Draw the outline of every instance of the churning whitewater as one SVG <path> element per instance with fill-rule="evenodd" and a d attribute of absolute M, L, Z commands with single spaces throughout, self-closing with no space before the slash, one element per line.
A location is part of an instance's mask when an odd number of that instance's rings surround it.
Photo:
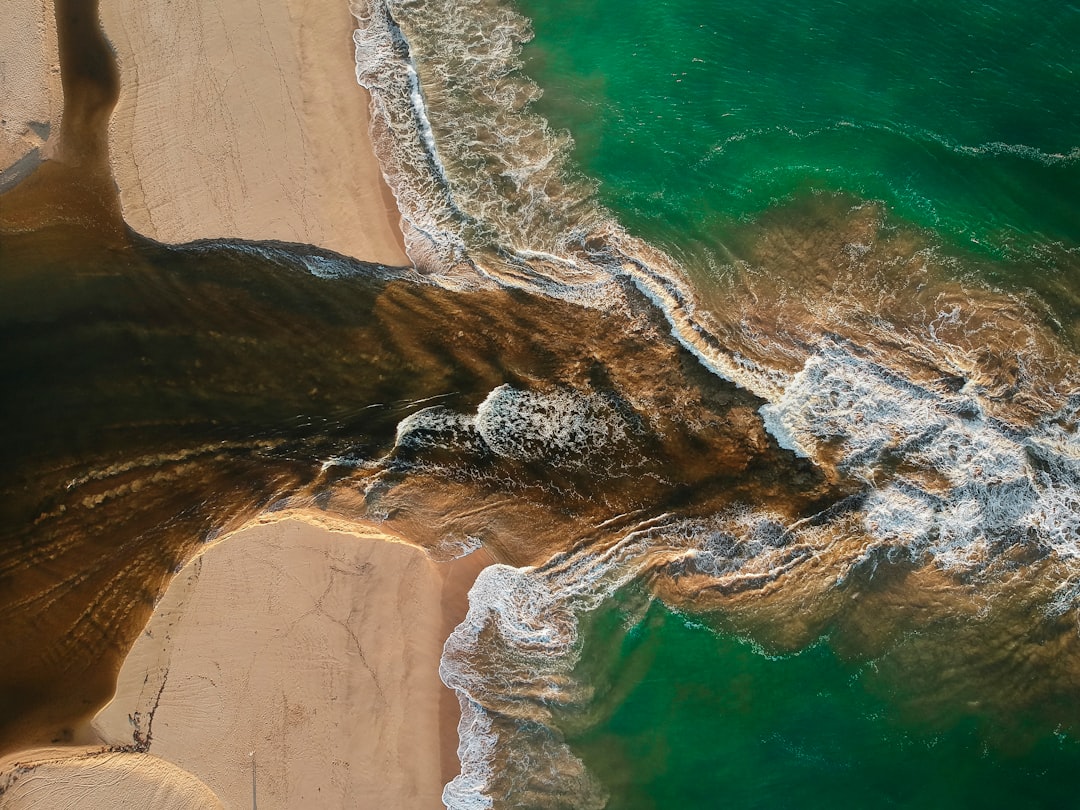
<path fill-rule="evenodd" d="M 1080 376 L 1075 347 L 1053 329 L 1036 299 L 957 279 L 952 263 L 922 235 L 893 226 L 877 204 L 834 198 L 820 203 L 834 214 L 824 235 L 809 226 L 763 242 L 757 266 L 732 264 L 718 294 L 704 298 L 673 259 L 624 231 L 567 162 L 571 141 L 529 108 L 541 92 L 521 71 L 520 49 L 531 36 L 528 20 L 498 0 L 374 0 L 355 6 L 357 79 L 372 94 L 372 140 L 400 210 L 409 256 L 429 281 L 450 289 L 522 289 L 625 317 L 632 297 L 643 297 L 661 312 L 675 339 L 709 371 L 761 399 L 760 422 L 779 446 L 807 460 L 849 494 L 843 500 L 794 523 L 754 502 L 706 517 L 665 508 L 617 517 L 601 545 L 580 542 L 537 567 L 485 569 L 471 591 L 469 615 L 446 643 L 440 674 L 461 700 L 460 775 L 446 786 L 443 800 L 450 809 L 502 806 L 514 790 L 514 805 L 604 807 L 605 789 L 567 746 L 551 717 L 553 708 L 587 703 L 590 687 L 572 675 L 580 657 L 579 619 L 619 590 L 638 582 L 677 607 L 703 611 L 790 602 L 783 615 L 805 612 L 805 633 L 792 632 L 794 646 L 811 641 L 838 609 L 829 599 L 858 573 L 898 561 L 955 585 L 958 599 L 986 605 L 1023 570 L 1038 610 L 1048 617 L 1075 616 L 1080 589 Z M 501 385 L 471 414 L 435 404 L 399 422 L 396 448 L 470 446 L 510 459 L 583 469 L 623 454 L 635 426 L 604 398 L 555 387 L 544 393 Z"/>

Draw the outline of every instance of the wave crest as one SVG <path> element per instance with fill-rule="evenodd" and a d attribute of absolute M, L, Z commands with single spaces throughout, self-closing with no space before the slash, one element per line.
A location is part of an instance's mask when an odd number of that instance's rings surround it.
<path fill-rule="evenodd" d="M 805 231 L 764 221 L 756 255 L 721 270 L 710 302 L 670 256 L 623 231 L 567 168 L 569 140 L 528 109 L 540 91 L 520 72 L 519 47 L 531 36 L 527 20 L 496 0 L 374 0 L 356 13 L 357 78 L 371 92 L 375 149 L 401 210 L 409 256 L 436 283 L 448 287 L 503 286 L 559 298 L 620 316 L 631 297 L 649 300 L 668 322 L 672 337 L 708 370 L 761 398 L 764 426 L 780 445 L 808 459 L 842 486 L 850 497 L 795 520 L 753 506 L 704 517 L 642 511 L 642 525 L 613 541 L 600 526 L 589 541 L 567 536 L 563 551 L 538 568 L 488 567 L 471 590 L 469 614 L 446 642 L 440 675 L 460 695 L 460 773 L 445 789 L 443 800 L 451 808 L 489 807 L 504 800 L 535 807 L 602 807 L 605 794 L 556 729 L 552 711 L 587 703 L 590 688 L 573 677 L 580 654 L 579 619 L 620 588 L 637 581 L 673 604 L 702 610 L 786 600 L 789 638 L 805 641 L 829 626 L 841 591 L 857 574 L 897 560 L 928 568 L 964 586 L 979 581 L 991 595 L 1022 566 L 1048 561 L 1032 591 L 1049 584 L 1048 616 L 1075 611 L 1080 594 L 1080 462 L 1077 407 L 1080 388 L 1076 359 L 1024 297 L 957 281 L 924 237 L 885 226 L 880 206 L 826 202 L 813 214 L 826 224 Z M 395 451 L 401 464 L 412 450 L 451 446 L 516 462 L 587 469 L 628 438 L 631 429 L 601 396 L 500 385 L 468 416 L 433 406 L 399 423 Z M 1021 155 L 1026 159 L 1076 161 L 1073 152 L 1063 156 Z"/>

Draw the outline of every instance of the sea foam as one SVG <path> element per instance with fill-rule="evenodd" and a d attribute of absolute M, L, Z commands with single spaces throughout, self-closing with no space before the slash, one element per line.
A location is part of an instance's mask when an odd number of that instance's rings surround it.
<path fill-rule="evenodd" d="M 806 458 L 857 493 L 835 509 L 794 522 L 751 506 L 706 518 L 643 514 L 642 525 L 599 549 L 583 546 L 531 569 L 496 565 L 483 570 L 469 595 L 469 614 L 446 642 L 440 675 L 460 695 L 460 774 L 446 786 L 442 800 L 451 808 L 489 807 L 509 801 L 532 806 L 602 807 L 605 793 L 564 742 L 552 711 L 589 701 L 589 685 L 575 681 L 581 617 L 631 582 L 693 580 L 692 593 L 723 595 L 754 592 L 790 577 L 829 577 L 841 588 L 852 570 L 898 557 L 960 575 L 992 576 L 999 561 L 1052 557 L 1065 565 L 1048 612 L 1074 611 L 1080 594 L 1080 457 L 1077 426 L 1080 385 L 1075 357 L 1028 326 L 1012 384 L 984 351 L 992 335 L 1038 321 L 1022 303 L 984 290 L 978 303 L 949 288 L 901 325 L 882 317 L 880 309 L 926 296 L 931 280 L 909 293 L 860 284 L 802 305 L 805 322 L 753 312 L 724 324 L 703 309 L 686 275 L 670 256 L 624 231 L 566 166 L 570 140 L 528 109 L 540 90 L 521 73 L 520 47 L 531 35 L 527 20 L 498 0 L 441 0 L 421 6 L 407 0 L 375 0 L 355 7 L 357 80 L 372 93 L 372 142 L 400 209 L 409 257 L 432 282 L 454 289 L 489 285 L 515 288 L 621 314 L 635 295 L 663 313 L 674 339 L 711 372 L 762 398 L 761 418 L 778 445 Z M 602 397 L 552 387 L 536 391 L 502 384 L 470 415 L 435 406 L 414 413 L 398 424 L 397 452 L 453 444 L 515 461 L 579 465 L 599 463 L 630 429 Z M 868 236 L 842 244 L 838 254 L 856 272 L 876 251 Z M 1030 159 L 1075 161 L 1075 155 L 1034 155 L 996 143 L 977 148 L 1017 152 Z M 995 300 L 1008 304 L 1004 326 L 971 315 L 995 310 Z M 734 310 L 763 302 L 751 288 Z M 1024 392 L 1022 406 L 1012 407 L 1011 384 Z"/>
<path fill-rule="evenodd" d="M 647 546 L 642 535 L 630 534 L 604 552 L 591 551 L 559 556 L 537 569 L 494 565 L 483 569 L 469 593 L 469 613 L 446 642 L 439 672 L 445 684 L 458 691 L 463 712 L 459 728 L 461 772 L 444 790 L 443 801 L 452 810 L 491 806 L 492 797 L 506 797 L 523 806 L 601 808 L 607 803 L 604 791 L 568 747 L 552 723 L 552 710 L 589 701 L 589 686 L 574 680 L 573 672 L 580 655 L 579 617 L 639 575 Z"/>

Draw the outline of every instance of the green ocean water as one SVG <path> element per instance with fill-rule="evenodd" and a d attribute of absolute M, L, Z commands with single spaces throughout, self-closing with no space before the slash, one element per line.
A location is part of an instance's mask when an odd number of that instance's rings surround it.
<path fill-rule="evenodd" d="M 883 202 L 904 221 L 934 230 L 946 242 L 991 258 L 1022 260 L 1080 246 L 1080 40 L 1080 6 L 1058 0 L 980 2 L 800 0 L 761 3 L 688 0 L 642 3 L 584 0 L 566 4 L 524 0 L 521 10 L 533 19 L 536 37 L 525 50 L 526 72 L 545 89 L 538 108 L 555 127 L 570 130 L 576 142 L 575 161 L 583 172 L 599 181 L 600 197 L 629 229 L 681 256 L 694 242 L 718 243 L 733 222 L 749 219 L 779 202 L 816 191 L 842 191 Z"/>
<path fill-rule="evenodd" d="M 536 37 L 524 50 L 526 72 L 545 90 L 536 110 L 575 138 L 574 167 L 597 183 L 600 199 L 629 230 L 663 247 L 685 263 L 723 265 L 728 237 L 763 213 L 823 192 L 882 202 L 892 221 L 913 226 L 999 283 L 1042 289 L 1046 277 L 1075 262 L 1080 234 L 1080 5 L 1064 2 L 844 2 L 837 0 L 754 2 L 577 0 L 572 4 L 525 0 L 519 6 L 533 21 Z M 611 794 L 610 808 L 1073 807 L 1080 747 L 1074 737 L 1025 716 L 993 717 L 957 705 L 947 718 L 910 718 L 865 662 L 840 660 L 823 641 L 797 655 L 770 659 L 735 637 L 720 635 L 655 604 L 642 619 L 631 619 L 616 601 L 589 619 L 580 674 L 600 695 L 587 724 L 568 719 L 564 730 L 574 751 Z M 1023 744 L 1009 747 L 1003 723 L 1022 729 Z"/>
<path fill-rule="evenodd" d="M 1061 808 L 1075 806 L 1075 774 L 1080 763 L 1080 741 L 1063 733 L 1040 733 L 1038 721 L 1018 714 L 1006 723 L 966 705 L 951 719 L 913 715 L 897 706 L 871 664 L 841 661 L 824 640 L 795 655 L 768 657 L 746 641 L 718 633 L 655 602 L 639 617 L 624 592 L 588 619 L 583 661 L 577 674 L 595 686 L 597 723 L 583 727 L 568 726 L 571 746 L 610 793 L 609 810 L 652 810 L 656 808 L 777 808 L 897 807 L 916 808 Z"/>

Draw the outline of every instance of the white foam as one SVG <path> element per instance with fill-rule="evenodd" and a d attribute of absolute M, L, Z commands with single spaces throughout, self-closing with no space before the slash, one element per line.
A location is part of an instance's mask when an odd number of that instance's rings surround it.
<path fill-rule="evenodd" d="M 498 735 L 494 732 L 490 715 L 478 704 L 459 692 L 460 719 L 458 726 L 459 743 L 457 752 L 461 769 L 461 773 L 445 785 L 442 795 L 443 803 L 448 810 L 486 810 L 494 805 L 488 789 L 493 773 L 491 759 L 498 742 Z"/>
<path fill-rule="evenodd" d="M 459 755 L 462 771 L 443 791 L 447 808 L 487 807 L 495 796 L 523 800 L 523 782 L 537 785 L 529 806 L 602 808 L 607 797 L 551 724 L 553 708 L 585 704 L 591 698 L 591 687 L 575 681 L 572 674 L 580 655 L 579 621 L 582 614 L 596 608 L 613 593 L 640 575 L 648 548 L 647 533 L 631 533 L 603 552 L 587 550 L 575 555 L 559 555 L 540 568 L 493 565 L 483 569 L 469 593 L 469 613 L 446 641 L 439 672 L 445 684 L 457 692 L 464 712 L 459 730 Z M 514 754 L 496 770 L 493 758 L 512 749 Z"/>
<path fill-rule="evenodd" d="M 527 391 L 505 384 L 494 388 L 479 405 L 474 415 L 458 414 L 441 405 L 425 407 L 403 418 L 396 427 L 395 449 L 434 447 L 465 449 L 479 445 L 498 456 L 519 461 L 542 460 L 565 467 L 582 467 L 596 461 L 607 465 L 613 451 L 627 443 L 630 427 L 616 409 L 602 397 L 565 388 Z"/>
<path fill-rule="evenodd" d="M 475 423 L 476 430 L 486 443 L 497 455 L 520 460 L 557 459 L 580 465 L 596 454 L 612 449 L 626 438 L 627 426 L 615 410 L 602 398 L 563 389 L 543 392 L 519 390 L 504 384 L 493 390 L 477 408 Z"/>
<path fill-rule="evenodd" d="M 408 253 L 418 267 L 450 284 L 514 274 L 513 261 L 504 261 L 518 249 L 560 254 L 557 245 L 569 230 L 589 230 L 584 224 L 595 217 L 591 189 L 567 181 L 564 166 L 570 143 L 568 134 L 551 132 L 545 120 L 527 110 L 528 103 L 540 94 L 535 85 L 520 74 L 519 45 L 531 36 L 528 21 L 503 4 L 478 0 L 433 0 L 420 11 L 404 0 L 374 0 L 352 6 L 359 28 L 355 34 L 357 79 L 372 95 L 372 136 L 385 176 L 402 212 Z M 441 128 L 437 132 L 428 110 L 435 108 Z M 421 58 L 413 54 L 417 44 L 424 50 Z"/>
<path fill-rule="evenodd" d="M 1045 424 L 1025 431 L 990 420 L 973 407 L 964 391 L 950 397 L 901 380 L 872 362 L 857 357 L 835 345 L 810 358 L 779 400 L 762 408 L 772 429 L 809 457 L 822 460 L 834 455 L 840 472 L 874 483 L 891 468 L 896 468 L 894 482 L 872 489 L 863 510 L 863 523 L 872 540 L 905 544 L 913 553 L 926 551 L 943 567 L 967 570 L 982 566 L 994 558 L 993 548 L 1023 543 L 1072 559 L 1080 553 L 1076 528 L 1080 519 L 1076 460 L 1053 451 L 1063 443 L 1048 440 Z M 1040 447 L 1045 469 L 1033 467 L 1030 451 Z"/>
<path fill-rule="evenodd" d="M 354 35 L 357 81 L 370 92 L 372 109 L 371 128 L 372 142 L 386 181 L 398 203 L 408 255 L 419 269 L 439 277 L 448 287 L 478 282 L 456 224 L 461 217 L 453 199 L 427 114 L 417 72 L 408 47 L 390 12 L 389 4 L 380 0 L 353 4 L 351 10 L 359 26 Z"/>
<path fill-rule="evenodd" d="M 270 241 L 251 241 L 235 239 L 215 239 L 190 242 L 175 249 L 198 251 L 210 249 L 254 256 L 281 266 L 302 269 L 314 276 L 326 279 L 340 279 L 362 277 L 373 277 L 385 279 L 400 278 L 403 274 L 402 269 L 364 262 L 345 256 L 323 251 L 311 246 Z"/>
<path fill-rule="evenodd" d="M 330 257 L 310 254 L 299 257 L 309 272 L 314 276 L 327 279 L 333 279 L 350 278 L 359 275 L 356 262 L 338 257 Z"/>
<path fill-rule="evenodd" d="M 455 434 L 468 429 L 471 425 L 471 420 L 456 413 L 443 406 L 431 406 L 408 415 L 398 423 L 396 430 L 395 447 L 412 447 L 428 445 L 442 445 L 440 438 L 447 434 Z"/>
<path fill-rule="evenodd" d="M 964 328 L 965 310 L 952 302 L 926 318 L 925 332 L 910 344 L 881 318 L 863 334 L 863 350 L 823 335 L 850 302 L 816 301 L 806 308 L 819 322 L 797 336 L 750 321 L 727 343 L 711 332 L 690 284 L 672 258 L 625 233 L 593 200 L 588 189 L 567 181 L 563 164 L 570 142 L 527 109 L 537 89 L 519 73 L 518 48 L 529 36 L 527 21 L 499 0 L 373 0 L 355 7 L 357 80 L 372 93 L 372 142 L 400 209 L 409 257 L 437 283 L 450 288 L 495 284 L 614 310 L 627 305 L 618 282 L 628 282 L 664 315 L 676 340 L 711 372 L 767 400 L 759 413 L 779 445 L 858 485 L 866 498 L 839 519 L 788 525 L 778 516 L 747 510 L 696 521 L 660 519 L 601 552 L 560 555 L 538 569 L 487 568 L 471 590 L 469 614 L 447 641 L 440 672 L 462 701 L 459 750 L 463 773 L 446 786 L 443 803 L 452 808 L 490 808 L 493 799 L 540 783 L 556 761 L 563 781 L 538 787 L 529 799 L 579 807 L 602 806 L 602 792 L 550 726 L 552 708 L 587 700 L 587 689 L 573 681 L 580 617 L 656 562 L 659 556 L 733 590 L 754 588 L 794 571 L 829 546 L 841 521 L 851 551 L 836 564 L 838 578 L 879 554 L 927 560 L 952 571 L 982 570 L 1011 545 L 1024 544 L 1069 563 L 1080 556 L 1080 442 L 1076 428 L 1078 403 L 1034 426 L 1005 425 L 991 418 L 990 394 L 971 381 L 958 392 L 905 380 L 904 355 L 887 368 L 881 356 L 899 341 L 917 362 L 951 376 L 963 373 L 973 353 L 945 343 L 941 335 Z M 401 420 L 397 434 L 398 447 L 439 443 L 473 433 L 496 455 L 520 461 L 551 459 L 570 465 L 597 459 L 626 438 L 627 426 L 601 397 L 562 389 L 527 391 L 506 385 L 495 388 L 471 416 L 430 407 Z M 1048 155 L 1004 144 L 944 145 L 959 152 L 1007 152 L 1040 162 L 1075 161 L 1077 154 Z M 1052 609 L 1071 610 L 1080 596 L 1080 573 L 1067 565 Z M 857 240 L 841 248 L 850 262 L 863 262 L 873 247 Z"/>

